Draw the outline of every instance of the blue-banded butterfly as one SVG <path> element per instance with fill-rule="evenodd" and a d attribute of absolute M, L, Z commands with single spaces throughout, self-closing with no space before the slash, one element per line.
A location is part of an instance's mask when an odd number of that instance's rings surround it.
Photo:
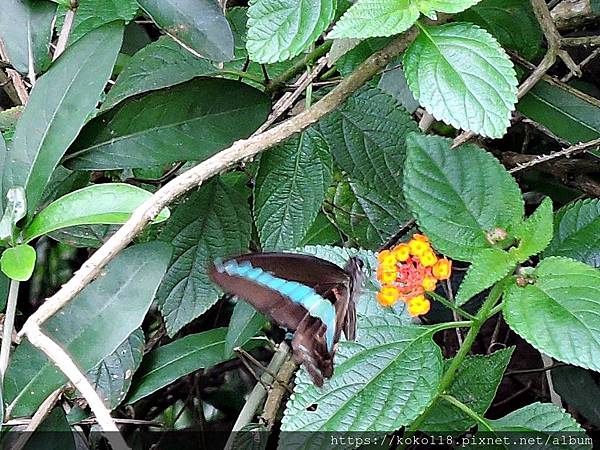
<path fill-rule="evenodd" d="M 354 340 L 356 332 L 356 304 L 363 279 L 363 262 L 357 257 L 350 258 L 343 269 L 335 264 L 314 256 L 288 253 L 253 253 L 239 256 L 222 261 L 217 259 L 210 269 L 210 278 L 226 292 L 235 295 L 248 302 L 278 325 L 294 332 L 292 347 L 294 359 L 305 367 L 316 385 L 322 386 L 324 378 L 330 378 L 333 373 L 333 359 L 342 330 L 347 339 Z"/>

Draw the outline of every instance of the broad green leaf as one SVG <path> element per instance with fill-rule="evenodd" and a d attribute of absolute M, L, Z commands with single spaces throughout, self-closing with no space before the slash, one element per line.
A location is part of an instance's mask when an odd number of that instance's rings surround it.
<path fill-rule="evenodd" d="M 217 328 L 211 330 L 186 336 L 152 351 L 145 356 L 139 369 L 134 376 L 133 384 L 125 401 L 126 404 L 131 404 L 145 397 L 170 384 L 183 376 L 203 368 L 208 368 L 232 358 L 233 355 L 224 353 L 227 328 Z"/>
<path fill-rule="evenodd" d="M 310 227 L 300 245 L 334 245 L 340 242 L 341 238 L 340 231 L 331 221 L 325 213 L 319 213 L 315 219 L 311 227 Z"/>
<path fill-rule="evenodd" d="M 360 0 L 349 8 L 337 23 L 328 37 L 332 39 L 337 38 L 362 38 L 390 36 L 404 32 L 416 22 L 420 14 L 418 6 L 413 0 Z"/>
<path fill-rule="evenodd" d="M 456 296 L 456 305 L 461 306 L 477 294 L 490 287 L 503 278 L 515 269 L 518 262 L 516 256 L 512 253 L 496 248 L 489 248 L 482 250 L 474 255 L 471 265 L 462 281 Z"/>
<path fill-rule="evenodd" d="M 17 281 L 27 281 L 31 276 L 35 267 L 36 257 L 36 252 L 34 248 L 26 244 L 20 244 L 15 247 L 11 247 L 4 250 L 0 258 L 0 266 L 3 273 L 10 278 Z"/>
<path fill-rule="evenodd" d="M 573 144 L 600 138 L 600 100 L 583 93 L 563 83 L 555 82 L 549 78 L 545 78 L 536 84 L 517 104 L 518 111 L 549 129 L 551 132 Z"/>
<path fill-rule="evenodd" d="M 162 30 L 182 44 L 186 49 L 199 56 L 217 61 L 230 61 L 233 57 L 233 36 L 229 25 L 218 2 L 214 0 L 137 0 L 142 8 Z"/>
<path fill-rule="evenodd" d="M 67 167 L 78 170 L 106 170 L 128 168 L 140 168 L 185 160 L 204 160 L 239 139 L 249 137 L 266 119 L 270 110 L 270 100 L 265 94 L 241 82 L 221 79 L 203 79 L 199 78 L 164 90 L 155 91 L 123 103 L 91 121 L 86 125 L 65 161 Z"/>
<path fill-rule="evenodd" d="M 552 239 L 553 231 L 553 210 L 551 198 L 546 197 L 533 214 L 524 221 L 518 223 L 514 226 L 510 228 L 510 231 L 519 242 L 518 246 L 510 250 L 511 254 L 520 262 L 525 262 L 528 258 L 541 252 L 546 248 Z"/>
<path fill-rule="evenodd" d="M 337 224 L 342 231 L 362 246 L 373 250 L 378 248 L 412 218 L 403 200 L 397 196 L 393 198 L 377 192 L 373 189 L 353 181 L 349 182 L 341 181 L 336 186 L 333 201 L 334 206 L 333 213 Z"/>
<path fill-rule="evenodd" d="M 94 29 L 111 22 L 119 20 L 129 22 L 134 19 L 139 9 L 138 4 L 136 0 L 78 0 L 78 4 L 74 18 L 72 27 L 68 42 L 72 43 L 79 39 Z M 57 20 L 57 28 L 62 28 L 64 20 Z M 61 8 L 64 13 L 69 6 Z"/>
<path fill-rule="evenodd" d="M 471 262 L 475 255 L 482 250 L 493 246 L 485 235 L 496 228 L 507 229 L 510 225 L 523 221 L 524 207 L 521 192 L 516 182 L 496 159 L 484 150 L 474 145 L 465 145 L 457 149 L 451 149 L 451 140 L 440 137 L 411 134 L 407 139 L 408 155 L 405 167 L 404 183 L 404 195 L 415 216 L 422 231 L 430 238 L 436 249 L 452 258 Z"/>
<path fill-rule="evenodd" d="M 541 440 L 544 449 L 569 449 L 578 450 L 591 449 L 591 438 L 588 445 L 578 443 L 579 439 L 587 438 L 585 432 L 572 416 L 567 413 L 560 407 L 550 403 L 533 403 L 517 410 L 499 419 L 487 421 L 493 430 L 499 432 L 517 432 L 533 439 L 537 437 Z M 525 447 L 514 444 L 492 446 L 495 449 L 502 448 L 518 450 Z M 569 435 L 578 439 L 572 444 L 568 444 Z M 537 440 L 537 445 L 530 444 L 529 448 L 541 448 Z"/>
<path fill-rule="evenodd" d="M 82 172 L 72 171 L 61 165 L 57 166 L 43 193 L 40 205 L 46 205 L 59 198 L 72 192 L 83 188 L 89 185 L 91 180 L 90 172 Z"/>
<path fill-rule="evenodd" d="M 526 59 L 533 59 L 540 51 L 543 34 L 535 16 L 530 2 L 526 0 L 482 0 L 482 1 L 455 17 L 458 21 L 471 22 L 487 30 L 505 47 L 515 50 Z"/>
<path fill-rule="evenodd" d="M 600 361 L 596 356 L 600 350 L 600 323 L 597 319 L 600 312 L 600 271 L 583 263 L 562 257 L 551 257 L 542 260 L 533 272 L 533 283 L 522 287 L 514 284 L 505 291 L 503 312 L 506 321 L 513 330 L 541 352 L 561 361 L 598 371 L 600 370 Z"/>
<path fill-rule="evenodd" d="M 485 249 L 475 255 L 471 266 L 461 284 L 456 297 L 457 305 L 462 305 L 475 295 L 488 288 L 514 270 L 518 263 L 523 263 L 532 256 L 538 254 L 547 246 L 551 239 L 553 226 L 552 219 L 552 202 L 549 198 L 545 198 L 536 211 L 525 220 L 517 223 L 513 226 L 509 226 L 509 233 L 518 241 L 518 245 L 506 251 L 498 248 Z"/>
<path fill-rule="evenodd" d="M 57 230 L 48 234 L 48 236 L 55 240 L 69 245 L 73 247 L 84 248 L 88 247 L 95 248 L 100 248 L 120 227 L 120 225 L 81 225 Z"/>
<path fill-rule="evenodd" d="M 24 189 L 19 186 L 8 189 L 6 197 L 6 204 L 2 218 L 0 221 L 0 240 L 14 240 L 17 232 L 17 223 L 26 216 L 27 210 L 27 203 Z"/>
<path fill-rule="evenodd" d="M 593 266 L 600 268 L 600 199 L 587 199 L 574 202 L 560 209 L 556 214 L 555 219 L 554 236 L 549 246 L 544 252 L 544 256 L 563 256 L 575 259 Z"/>
<path fill-rule="evenodd" d="M 38 74 L 50 64 L 49 47 L 52 36 L 52 24 L 57 6 L 46 1 L 32 0 L 3 0 L 2 5 L 2 14 L 0 14 L 0 39 L 4 46 L 9 61 L 15 69 L 24 74 L 34 73 Z"/>
<path fill-rule="evenodd" d="M 248 202 L 249 192 L 233 185 L 233 177 L 221 177 L 201 187 L 199 191 L 193 193 L 176 208 L 161 234 L 160 239 L 173 245 L 174 251 L 167 273 L 158 291 L 157 298 L 160 310 L 165 320 L 168 333 L 171 337 L 182 327 L 206 311 L 220 298 L 219 289 L 208 278 L 209 265 L 218 257 L 226 257 L 242 253 L 248 249 L 251 233 L 251 218 Z"/>
<path fill-rule="evenodd" d="M 409 132 L 418 130 L 417 125 L 409 114 L 389 95 L 376 88 L 361 90 L 348 99 L 343 106 L 327 116 L 319 122 L 320 129 L 331 151 L 338 166 L 346 172 L 351 179 L 371 188 L 383 195 L 402 198 L 402 174 L 406 153 L 406 137 Z"/>
<path fill-rule="evenodd" d="M 401 67 L 401 58 L 399 57 L 390 62 L 382 74 L 378 84 L 379 89 L 393 97 L 398 102 L 410 113 L 413 114 L 419 106 L 408 86 L 407 80 Z"/>
<path fill-rule="evenodd" d="M 287 405 L 282 422 L 281 431 L 333 431 L 337 432 L 354 431 L 389 432 L 412 422 L 434 398 L 442 372 L 442 362 L 441 351 L 431 338 L 438 328 L 407 326 L 398 319 L 388 317 L 363 317 L 359 319 L 356 342 L 341 342 L 336 357 L 336 365 L 333 377 L 326 381 L 322 388 L 317 388 L 303 369 L 297 378 L 294 393 Z M 314 448 L 330 439 L 326 433 L 283 433 L 278 447 L 287 449 Z"/>
<path fill-rule="evenodd" d="M 248 23 L 247 48 L 250 58 L 254 61 L 260 63 L 270 63 L 287 60 L 299 54 L 310 46 L 329 25 L 334 17 L 337 0 L 251 0 L 248 12 Z"/>
<path fill-rule="evenodd" d="M 336 63 L 336 67 L 341 75 L 345 77 L 355 70 L 357 67 L 374 53 L 387 45 L 393 38 L 387 37 L 380 37 L 378 38 L 370 38 L 362 41 L 355 47 L 342 56 Z"/>
<path fill-rule="evenodd" d="M 486 31 L 474 25 L 466 23 L 453 23 L 434 27 L 421 27 L 421 33 L 404 54 L 404 70 L 409 85 L 418 102 L 437 119 L 445 122 L 457 128 L 462 128 L 487 137 L 498 138 L 504 135 L 510 123 L 510 118 L 516 102 L 517 80 L 513 65 L 503 49 Z"/>
<path fill-rule="evenodd" d="M 457 13 L 463 11 L 480 2 L 480 0 L 416 0 L 420 11 L 424 14 L 429 16 L 432 12 Z"/>
<path fill-rule="evenodd" d="M 568 405 L 570 410 L 582 415 L 586 419 L 595 427 L 600 427 L 600 389 L 591 372 L 582 368 L 571 366 L 564 366 L 551 369 L 552 380 L 554 389 L 564 402 Z"/>
<path fill-rule="evenodd" d="M 86 376 L 101 397 L 105 405 L 109 410 L 113 410 L 123 401 L 131 384 L 133 375 L 141 363 L 144 351 L 145 340 L 143 331 L 139 328 L 128 337 L 109 355 L 104 358 L 101 363 L 86 373 Z"/>
<path fill-rule="evenodd" d="M 24 241 L 28 242 L 38 237 L 59 229 L 84 224 L 122 224 L 128 220 L 134 210 L 152 196 L 150 192 L 128 184 L 118 183 L 95 184 L 70 193 L 53 202 L 36 215 L 24 232 Z M 155 219 L 156 223 L 166 220 L 169 216 L 169 209 L 164 209 Z"/>
<path fill-rule="evenodd" d="M 101 27 L 91 32 L 68 48 L 44 75 L 37 82 L 32 92 L 28 103 L 18 123 L 9 153 L 9 161 L 4 170 L 4 193 L 12 186 L 22 186 L 26 189 L 28 214 L 31 216 L 38 206 L 43 192 L 55 168 L 93 110 L 111 74 L 122 40 L 123 28 L 120 24 L 113 23 Z"/>
<path fill-rule="evenodd" d="M 75 437 L 76 436 L 68 422 L 65 412 L 61 406 L 57 406 L 31 435 L 31 436 L 22 450 L 76 450 L 80 447 L 76 446 Z M 16 437 L 21 436 L 23 432 L 15 432 Z M 7 444 L 4 440 L 2 444 Z"/>
<path fill-rule="evenodd" d="M 325 198 L 325 192 L 331 181 L 331 157 L 327 144 L 316 130 L 307 130 L 270 150 L 261 156 L 254 192 L 254 216 L 259 236 L 263 249 L 288 249 L 297 246 L 303 239 L 316 217 Z"/>
<path fill-rule="evenodd" d="M 228 327 L 225 341 L 224 354 L 226 356 L 232 355 L 234 348 L 241 347 L 245 344 L 252 338 L 264 327 L 266 320 L 264 316 L 255 310 L 252 306 L 245 302 L 240 300 L 235 306 Z"/>
<path fill-rule="evenodd" d="M 67 351 L 83 371 L 91 370 L 115 350 L 132 332 L 140 327 L 167 267 L 171 251 L 169 245 L 159 242 L 153 242 L 134 246 L 125 250 L 109 263 L 100 276 L 57 313 L 41 325 L 44 332 Z M 65 378 L 43 353 L 25 341 L 18 346 L 13 355 L 5 379 L 5 400 L 8 404 L 7 414 L 16 417 L 32 415 L 47 396 L 66 382 Z"/>
<path fill-rule="evenodd" d="M 483 415 L 491 405 L 512 355 L 514 348 L 512 347 L 486 355 L 477 355 L 467 357 L 459 369 L 447 393 L 465 404 L 478 414 Z M 466 431 L 475 424 L 473 420 L 447 402 L 442 399 L 437 401 L 424 423 L 418 428 L 421 432 L 437 432 L 441 430 L 445 432 L 456 431 Z M 449 367 L 451 360 L 445 360 L 445 370 Z"/>
<path fill-rule="evenodd" d="M 218 69 L 207 60 L 195 56 L 181 47 L 178 43 L 168 36 L 162 36 L 157 41 L 153 42 L 134 54 L 117 78 L 114 85 L 108 93 L 102 105 L 101 110 L 103 112 L 115 106 L 125 99 L 142 93 L 161 89 L 191 80 L 196 77 L 218 74 Z"/>

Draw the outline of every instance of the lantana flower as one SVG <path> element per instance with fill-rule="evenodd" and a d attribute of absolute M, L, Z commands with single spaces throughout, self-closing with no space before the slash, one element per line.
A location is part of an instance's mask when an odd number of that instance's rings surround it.
<path fill-rule="evenodd" d="M 438 281 L 445 280 L 451 276 L 452 262 L 445 258 L 439 258 L 431 246 L 426 236 L 415 233 L 408 243 L 402 243 L 390 250 L 383 250 L 378 256 L 377 278 L 381 285 L 377 298 L 379 303 L 384 306 L 391 306 L 401 299 L 407 304 L 409 314 L 415 317 L 429 312 L 431 305 L 425 293 L 435 291 Z"/>

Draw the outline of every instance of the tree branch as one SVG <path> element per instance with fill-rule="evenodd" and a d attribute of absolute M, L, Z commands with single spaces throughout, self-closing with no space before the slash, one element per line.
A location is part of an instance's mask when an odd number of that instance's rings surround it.
<path fill-rule="evenodd" d="M 69 380 L 87 401 L 99 424 L 103 431 L 107 432 L 106 436 L 112 447 L 117 450 L 124 450 L 129 448 L 122 437 L 117 426 L 111 417 L 110 412 L 104 404 L 98 394 L 82 372 L 77 366 L 71 357 L 55 342 L 51 338 L 44 334 L 40 328 L 35 327 L 29 328 L 27 336 L 31 344 L 41 350 L 57 367 Z"/>

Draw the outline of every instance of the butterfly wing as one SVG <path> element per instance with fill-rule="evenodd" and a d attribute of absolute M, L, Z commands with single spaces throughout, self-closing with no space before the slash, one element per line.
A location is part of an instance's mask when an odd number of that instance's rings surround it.
<path fill-rule="evenodd" d="M 211 279 L 227 292 L 246 300 L 258 310 L 280 325 L 295 331 L 292 346 L 295 360 L 305 366 L 317 386 L 321 386 L 324 378 L 330 378 L 333 372 L 333 360 L 335 348 L 328 348 L 326 337 L 327 325 L 318 318 L 311 316 L 306 308 L 272 287 L 267 287 L 242 276 L 233 276 L 213 265 L 209 272 Z M 350 260 L 345 270 L 326 260 L 308 255 L 277 253 L 255 253 L 236 257 L 223 263 L 234 260 L 239 265 L 248 264 L 278 278 L 300 283 L 313 289 L 321 296 L 331 301 L 335 310 L 335 328 L 333 336 L 333 344 L 338 343 L 342 329 L 347 338 L 353 339 L 355 334 L 355 313 L 354 293 L 359 286 L 354 286 L 353 272 L 349 271 Z"/>

